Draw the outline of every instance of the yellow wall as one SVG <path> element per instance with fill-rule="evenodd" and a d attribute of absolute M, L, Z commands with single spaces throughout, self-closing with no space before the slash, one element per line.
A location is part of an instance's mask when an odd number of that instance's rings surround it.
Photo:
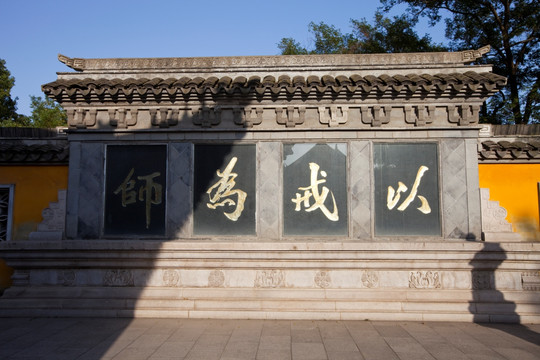
<path fill-rule="evenodd" d="M 64 166 L 0 166 L 0 184 L 5 185 L 15 184 L 13 212 L 12 235 L 12 240 L 22 240 L 27 239 L 30 232 L 36 231 L 38 225 L 42 220 L 42 210 L 49 206 L 49 203 L 57 201 L 58 190 L 67 189 L 68 175 L 68 165 Z"/>
<path fill-rule="evenodd" d="M 64 166 L 0 166 L 0 184 L 5 185 L 15 184 L 14 195 L 12 232 L 12 240 L 23 240 L 28 239 L 29 233 L 37 230 L 37 226 L 42 220 L 42 210 L 49 206 L 49 203 L 57 201 L 58 190 L 67 189 L 68 177 L 68 165 Z M 7 266 L 4 261 L 0 258 L 0 293 L 11 285 L 11 277 L 13 270 Z"/>
<path fill-rule="evenodd" d="M 540 164 L 480 164 L 479 168 L 480 188 L 490 188 L 490 200 L 499 202 L 499 205 L 506 209 L 508 213 L 507 220 L 512 223 L 514 231 L 531 234 L 538 238 L 539 223 L 538 184 L 540 181 Z"/>

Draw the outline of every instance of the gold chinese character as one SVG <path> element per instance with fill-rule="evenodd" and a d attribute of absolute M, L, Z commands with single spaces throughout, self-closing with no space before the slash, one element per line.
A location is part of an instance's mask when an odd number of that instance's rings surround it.
<path fill-rule="evenodd" d="M 327 218 L 332 221 L 338 221 L 339 219 L 338 210 L 333 193 L 325 186 L 322 187 L 322 193 L 319 192 L 319 185 L 326 183 L 326 179 L 318 179 L 319 165 L 315 163 L 309 163 L 310 171 L 310 186 L 304 187 L 300 187 L 297 189 L 305 191 L 303 196 L 296 192 L 296 198 L 290 200 L 296 204 L 295 211 L 301 211 L 301 204 L 303 203 L 306 212 L 310 212 L 315 210 L 320 209 Z M 330 212 L 324 204 L 329 193 L 331 195 L 333 203 L 333 212 Z M 322 177 L 326 177 L 327 175 L 326 171 L 321 171 L 320 173 Z M 312 196 L 314 200 L 314 204 L 310 206 L 310 199 Z"/>
<path fill-rule="evenodd" d="M 162 203 L 162 186 L 152 180 L 160 175 L 159 171 L 146 176 L 138 176 L 137 179 L 145 181 L 145 184 L 139 188 L 138 195 L 138 200 L 146 203 L 146 228 L 149 228 L 151 221 L 151 204 L 157 205 Z M 114 192 L 115 196 L 121 193 L 121 205 L 124 207 L 137 201 L 137 191 L 134 190 L 136 181 L 131 179 L 134 173 L 134 168 L 132 168 L 122 183 Z"/>
<path fill-rule="evenodd" d="M 135 180 L 130 180 L 134 172 L 134 167 L 130 171 L 127 176 L 121 184 L 114 192 L 115 196 L 121 191 L 121 203 L 123 207 L 136 202 L 136 193 L 133 189 L 135 186 Z"/>
<path fill-rule="evenodd" d="M 162 186 L 159 184 L 153 181 L 154 178 L 160 176 L 160 172 L 155 172 L 151 174 L 146 176 L 138 176 L 137 179 L 145 181 L 145 185 L 139 188 L 139 201 L 145 201 L 146 211 L 146 228 L 148 229 L 150 224 L 151 218 L 151 204 L 157 205 L 161 204 L 162 200 Z"/>
<path fill-rule="evenodd" d="M 236 184 L 234 180 L 238 175 L 237 173 L 233 173 L 232 171 L 237 161 L 237 157 L 233 157 L 223 172 L 217 169 L 216 173 L 221 179 L 207 190 L 210 202 L 206 205 L 212 209 L 216 209 L 218 207 L 228 205 L 232 206 L 236 205 L 236 210 L 230 213 L 224 212 L 224 215 L 232 221 L 237 221 L 241 214 L 244 208 L 244 203 L 247 196 L 246 192 L 239 189 L 232 190 Z M 237 195 L 237 204 L 231 199 L 227 197 Z M 211 194 L 215 189 L 215 194 Z"/>
<path fill-rule="evenodd" d="M 422 165 L 419 169 L 417 173 L 416 178 L 413 184 L 411 191 L 408 196 L 396 210 L 404 211 L 410 204 L 414 199 L 417 196 L 421 202 L 421 206 L 417 209 L 425 214 L 431 213 L 431 209 L 428 202 L 426 198 L 420 195 L 417 195 L 418 187 L 423 176 L 425 172 L 429 170 L 429 168 Z M 390 211 L 396 206 L 400 199 L 401 193 L 408 190 L 407 186 L 401 182 L 398 182 L 398 187 L 397 191 L 391 186 L 388 187 L 387 198 L 387 206 Z"/>

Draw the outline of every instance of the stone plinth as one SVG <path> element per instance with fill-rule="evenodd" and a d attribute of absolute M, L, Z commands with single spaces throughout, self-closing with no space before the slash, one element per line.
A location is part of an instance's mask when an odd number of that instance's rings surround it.
<path fill-rule="evenodd" d="M 535 243 L 510 243 L 504 244 L 454 241 L 442 243 L 389 241 L 385 243 L 343 242 L 328 243 L 315 241 L 282 243 L 269 242 L 191 241 L 154 242 L 136 241 L 79 241 L 9 243 L 2 247 L 2 253 L 8 264 L 16 269 L 17 284 L 6 291 L 0 302 L 0 316 L 111 316 L 215 318 L 415 320 L 501 322 L 539 322 L 540 298 L 536 290 L 540 257 L 540 246 Z"/>

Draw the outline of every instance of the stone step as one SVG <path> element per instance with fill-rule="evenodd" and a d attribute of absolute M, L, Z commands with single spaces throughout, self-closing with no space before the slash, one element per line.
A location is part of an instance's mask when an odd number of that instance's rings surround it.
<path fill-rule="evenodd" d="M 533 322 L 540 320 L 540 294 L 533 292 L 482 290 L 478 291 L 450 290 L 392 290 L 376 289 L 356 290 L 338 289 L 328 290 L 318 289 L 302 290 L 294 289 L 166 288 L 104 287 L 36 287 L 24 288 L 12 287 L 0 299 L 0 316 L 72 316 L 175 317 L 268 319 L 272 318 L 317 319 L 350 319 L 432 321 L 484 321 L 514 321 L 519 313 L 521 321 Z"/>

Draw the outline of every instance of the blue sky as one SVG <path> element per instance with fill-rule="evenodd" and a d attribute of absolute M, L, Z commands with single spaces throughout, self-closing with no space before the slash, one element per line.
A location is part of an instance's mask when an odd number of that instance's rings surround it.
<path fill-rule="evenodd" d="M 277 44 L 283 37 L 292 37 L 308 48 L 313 42 L 307 26 L 311 21 L 331 24 L 345 32 L 351 32 L 350 19 L 372 18 L 380 2 L 367 0 L 287 0 L 230 0 L 214 1 L 154 0 L 150 1 L 132 0 L 58 0 L 54 1 L 22 0 L 0 0 L 0 10 L 3 15 L 0 24 L 0 58 L 6 60 L 6 66 L 15 78 L 15 86 L 12 90 L 12 97 L 18 97 L 18 113 L 30 115 L 30 95 L 43 96 L 40 85 L 56 80 L 56 72 L 72 71 L 56 59 L 58 53 L 71 57 L 90 58 L 133 57 L 186 57 L 252 55 L 279 55 Z M 429 33 L 433 41 L 444 42 L 443 27 L 431 28 L 424 22 L 417 27 L 419 35 Z M 396 9 L 396 14 L 404 9 Z"/>

